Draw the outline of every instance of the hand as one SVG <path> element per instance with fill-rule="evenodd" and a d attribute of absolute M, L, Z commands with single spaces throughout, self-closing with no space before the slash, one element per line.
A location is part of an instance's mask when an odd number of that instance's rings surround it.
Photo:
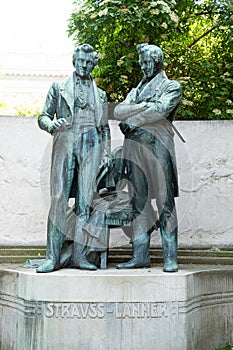
<path fill-rule="evenodd" d="M 111 156 L 110 156 L 106 154 L 103 158 L 102 161 L 102 163 L 106 165 L 107 167 L 111 168 L 112 166 L 113 165 Z"/>
<path fill-rule="evenodd" d="M 123 122 L 119 123 L 119 125 L 121 132 L 125 135 L 127 135 L 129 133 L 130 129 L 129 125 L 125 123 L 121 123 Z"/>
<path fill-rule="evenodd" d="M 58 131 L 62 129 L 63 127 L 68 125 L 67 120 L 65 118 L 61 118 L 59 119 L 58 119 L 52 122 L 53 123 L 52 126 L 52 130 L 54 131 Z"/>

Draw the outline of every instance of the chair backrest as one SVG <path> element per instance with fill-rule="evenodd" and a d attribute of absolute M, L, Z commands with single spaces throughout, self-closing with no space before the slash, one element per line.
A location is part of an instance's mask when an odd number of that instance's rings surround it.
<path fill-rule="evenodd" d="M 122 190 L 126 186 L 125 185 L 124 181 L 119 181 L 124 179 L 125 178 L 123 166 L 123 148 L 124 147 L 120 146 L 113 150 L 111 154 L 112 158 L 112 166 L 110 167 L 102 166 L 102 167 L 97 178 L 97 192 L 101 191 L 101 189 L 106 188 L 106 184 L 110 184 L 110 186 L 113 190 L 117 188 L 117 190 Z"/>

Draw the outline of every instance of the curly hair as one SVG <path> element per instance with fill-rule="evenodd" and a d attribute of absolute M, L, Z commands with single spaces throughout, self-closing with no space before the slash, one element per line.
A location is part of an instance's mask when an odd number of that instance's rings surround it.
<path fill-rule="evenodd" d="M 164 57 L 163 52 L 161 48 L 155 45 L 153 45 L 146 43 L 142 43 L 137 46 L 137 50 L 139 54 L 140 55 L 144 55 L 145 53 L 149 54 L 156 64 L 158 64 L 159 68 L 162 69 L 164 64 Z"/>
<path fill-rule="evenodd" d="M 92 54 L 92 58 L 93 60 L 94 66 L 96 66 L 98 62 L 98 55 L 97 53 L 91 45 L 89 44 L 84 43 L 76 47 L 73 53 L 73 55 L 72 62 L 74 66 L 75 60 L 76 59 L 80 51 L 84 51 L 83 52 Z"/>

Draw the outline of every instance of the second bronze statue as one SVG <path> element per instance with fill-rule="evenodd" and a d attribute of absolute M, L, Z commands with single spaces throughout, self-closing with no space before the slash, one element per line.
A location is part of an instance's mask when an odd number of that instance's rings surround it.
<path fill-rule="evenodd" d="M 133 268 L 150 266 L 149 249 L 151 231 L 154 223 L 153 219 L 151 200 L 155 198 L 159 215 L 160 229 L 162 241 L 164 265 L 163 270 L 167 272 L 174 272 L 178 270 L 177 259 L 177 233 L 178 229 L 176 209 L 174 199 L 178 194 L 178 184 L 175 151 L 173 136 L 172 121 L 182 99 L 181 85 L 176 81 L 169 80 L 163 70 L 163 52 L 158 46 L 145 44 L 138 45 L 139 61 L 144 77 L 136 88 L 132 89 L 125 100 L 116 107 L 114 113 L 116 119 L 121 121 L 120 127 L 125 136 L 123 157 L 129 182 L 129 194 L 132 199 L 133 217 L 133 257 L 130 261 L 118 265 L 117 268 Z"/>

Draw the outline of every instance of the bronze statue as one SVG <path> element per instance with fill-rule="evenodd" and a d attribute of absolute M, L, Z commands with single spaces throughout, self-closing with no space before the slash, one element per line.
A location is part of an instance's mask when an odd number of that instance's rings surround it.
<path fill-rule="evenodd" d="M 125 263 L 118 264 L 116 268 L 137 268 L 150 266 L 150 257 L 149 253 L 150 237 L 154 224 L 153 217 L 152 199 L 155 198 L 159 216 L 160 228 L 162 241 L 164 265 L 163 272 L 174 272 L 178 270 L 177 259 L 177 236 L 178 224 L 174 197 L 178 196 L 178 184 L 172 122 L 177 109 L 181 102 L 182 96 L 180 84 L 176 81 L 168 79 L 163 69 L 163 51 L 156 45 L 142 44 L 137 47 L 139 55 L 139 60 L 144 76 L 138 86 L 130 91 L 126 99 L 115 108 L 114 113 L 115 118 L 122 122 L 118 125 L 125 136 L 124 145 L 124 161 L 127 174 L 130 185 L 129 190 L 133 211 L 133 220 L 132 224 L 133 232 L 133 256 L 131 260 Z"/>
<path fill-rule="evenodd" d="M 73 63 L 75 70 L 68 79 L 53 83 L 48 93 L 43 111 L 38 119 L 39 127 L 53 135 L 53 143 L 51 173 L 51 205 L 48 218 L 47 229 L 47 247 L 46 260 L 37 268 L 37 272 L 49 272 L 60 268 L 61 253 L 67 230 L 67 221 L 68 201 L 70 197 L 75 197 L 75 211 L 76 217 L 70 266 L 82 269 L 96 270 L 96 266 L 88 261 L 86 255 L 87 235 L 83 235 L 83 227 L 89 219 L 93 195 L 96 190 L 96 178 L 101 161 L 108 162 L 110 158 L 110 131 L 107 118 L 107 102 L 106 93 L 97 87 L 90 74 L 98 61 L 98 55 L 90 44 L 78 45 L 73 54 Z"/>

